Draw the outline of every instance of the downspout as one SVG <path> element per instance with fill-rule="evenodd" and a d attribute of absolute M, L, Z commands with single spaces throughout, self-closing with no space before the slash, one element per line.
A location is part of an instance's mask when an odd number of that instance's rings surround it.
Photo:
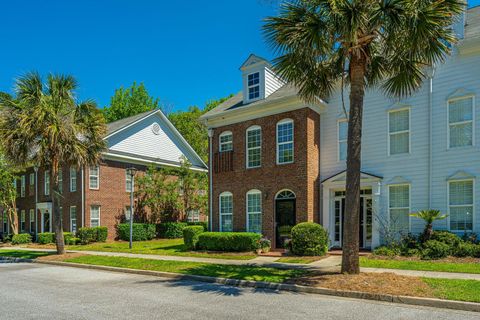
<path fill-rule="evenodd" d="M 81 171 L 81 208 L 82 220 L 81 218 L 82 224 L 82 229 L 85 225 L 85 210 L 84 206 L 85 202 L 85 197 L 84 178 L 84 169 L 82 166 Z"/>
<path fill-rule="evenodd" d="M 213 215 L 213 184 L 212 180 L 213 176 L 212 169 L 212 164 L 213 154 L 212 156 L 213 148 L 212 144 L 213 140 L 213 129 L 209 128 L 208 130 L 209 144 L 209 161 L 208 165 L 209 173 L 209 231 L 213 231 L 213 223 L 212 219 Z"/>
<path fill-rule="evenodd" d="M 432 119 L 433 115 L 433 79 L 435 72 L 435 66 L 434 64 L 428 72 L 429 84 L 428 102 L 429 104 L 428 120 L 429 134 L 429 144 L 428 153 L 429 151 L 428 160 L 428 208 L 431 209 L 432 207 L 432 183 L 433 176 L 432 172 L 433 162 L 433 129 L 432 127 L 433 123 Z"/>

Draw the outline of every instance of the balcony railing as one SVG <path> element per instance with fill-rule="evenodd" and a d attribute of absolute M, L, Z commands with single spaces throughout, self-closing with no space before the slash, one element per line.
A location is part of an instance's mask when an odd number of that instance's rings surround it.
<path fill-rule="evenodd" d="M 226 151 L 224 152 L 219 152 L 214 154 L 213 164 L 213 168 L 215 173 L 226 172 L 233 171 L 233 151 Z"/>

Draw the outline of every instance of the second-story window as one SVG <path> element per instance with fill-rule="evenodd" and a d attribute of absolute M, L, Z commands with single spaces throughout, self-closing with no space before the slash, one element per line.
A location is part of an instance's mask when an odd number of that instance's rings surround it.
<path fill-rule="evenodd" d="M 389 111 L 389 155 L 392 155 L 408 153 L 410 152 L 410 109 L 402 109 L 402 110 Z"/>
<path fill-rule="evenodd" d="M 33 195 L 34 193 L 35 178 L 35 174 L 34 173 L 30 173 L 29 176 L 29 195 Z"/>
<path fill-rule="evenodd" d="M 58 175 L 58 189 L 60 194 L 63 193 L 63 175 L 62 170 L 59 170 Z"/>
<path fill-rule="evenodd" d="M 75 192 L 77 188 L 77 173 L 76 168 L 72 166 L 69 170 L 70 182 L 70 192 Z"/>
<path fill-rule="evenodd" d="M 346 160 L 347 154 L 347 146 L 348 126 L 348 121 L 346 120 L 342 120 L 338 122 L 338 130 L 337 134 L 338 142 L 338 160 L 341 161 Z"/>
<path fill-rule="evenodd" d="M 255 168 L 261 166 L 261 140 L 262 142 L 261 128 L 258 126 L 253 126 L 248 128 L 246 132 L 246 136 L 247 162 L 247 168 Z"/>
<path fill-rule="evenodd" d="M 23 175 L 21 177 L 21 189 L 20 191 L 21 195 L 19 196 L 24 197 L 25 197 L 26 185 L 26 177 L 27 176 Z"/>
<path fill-rule="evenodd" d="M 99 167 L 97 166 L 93 167 L 90 167 L 89 172 L 89 188 L 92 189 L 99 189 Z"/>
<path fill-rule="evenodd" d="M 232 151 L 233 149 L 233 136 L 232 132 L 228 131 L 224 131 L 226 132 L 221 133 L 219 137 L 219 151 L 222 152 Z"/>
<path fill-rule="evenodd" d="M 472 146 L 474 142 L 473 138 L 474 134 L 474 97 L 467 97 L 465 98 L 459 98 L 448 101 L 448 122 L 449 148 L 468 146 Z"/>
<path fill-rule="evenodd" d="M 45 171 L 44 176 L 44 195 L 50 195 L 50 175 L 49 171 Z"/>
<path fill-rule="evenodd" d="M 247 78 L 248 84 L 248 96 L 249 100 L 251 100 L 259 98 L 260 94 L 260 81 L 259 72 L 257 72 L 248 75 L 248 80 Z"/>
<path fill-rule="evenodd" d="M 285 119 L 277 123 L 277 163 L 280 164 L 292 163 L 294 160 L 294 129 L 293 120 L 289 119 Z"/>

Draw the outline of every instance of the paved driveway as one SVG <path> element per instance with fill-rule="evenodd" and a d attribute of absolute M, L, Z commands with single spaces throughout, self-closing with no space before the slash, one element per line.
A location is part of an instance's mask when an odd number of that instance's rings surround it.
<path fill-rule="evenodd" d="M 480 314 L 367 301 L 324 296 L 242 288 L 186 281 L 172 281 L 155 277 L 34 264 L 0 264 L 0 319 L 173 319 L 329 319 L 423 319 L 460 319 L 464 320 L 480 318 Z"/>

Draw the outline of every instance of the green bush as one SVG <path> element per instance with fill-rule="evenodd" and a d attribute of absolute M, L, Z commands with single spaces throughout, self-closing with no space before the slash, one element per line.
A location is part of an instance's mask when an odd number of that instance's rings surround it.
<path fill-rule="evenodd" d="M 320 225 L 316 223 L 310 222 L 303 222 L 305 223 L 300 223 L 293 227 L 291 231 L 291 241 L 292 251 L 295 255 L 304 256 L 318 256 L 325 255 L 328 250 L 328 234 L 326 230 Z"/>
<path fill-rule="evenodd" d="M 460 243 L 455 249 L 453 252 L 453 255 L 457 257 L 474 257 L 476 253 L 477 247 L 475 244 L 467 242 L 463 242 L 465 243 Z"/>
<path fill-rule="evenodd" d="M 11 239 L 13 235 L 11 234 L 3 233 L 2 236 L 2 242 L 6 243 L 11 241 Z"/>
<path fill-rule="evenodd" d="M 21 233 L 23 234 L 19 234 L 13 235 L 11 242 L 15 245 L 20 244 L 24 244 L 31 243 L 32 241 L 32 237 L 30 234 L 26 233 Z"/>
<path fill-rule="evenodd" d="M 262 235 L 256 233 L 246 232 L 204 232 L 199 235 L 198 244 L 197 244 L 199 249 L 213 251 L 240 252 L 255 251 L 258 247 L 258 243 Z"/>
<path fill-rule="evenodd" d="M 425 260 L 441 259 L 447 257 L 451 252 L 451 247 L 447 244 L 446 243 L 435 240 L 429 240 L 423 244 L 423 247 L 421 251 L 421 258 Z"/>
<path fill-rule="evenodd" d="M 77 232 L 77 236 L 80 240 L 81 245 L 82 244 L 87 244 L 93 242 L 105 242 L 108 236 L 108 228 L 99 226 L 100 227 L 86 227 L 80 228 Z"/>
<path fill-rule="evenodd" d="M 419 256 L 420 254 L 420 249 L 403 249 L 402 247 L 400 254 L 401 256 L 408 257 Z"/>
<path fill-rule="evenodd" d="M 75 237 L 70 237 L 67 239 L 65 239 L 65 244 L 68 245 L 76 245 L 81 243 L 81 240 L 79 238 Z"/>
<path fill-rule="evenodd" d="M 95 242 L 106 242 L 108 235 L 108 228 L 106 227 L 99 226 L 92 228 L 95 230 L 96 234 L 95 238 Z"/>
<path fill-rule="evenodd" d="M 463 242 L 461 238 L 455 234 L 447 231 L 434 231 L 430 240 L 433 240 L 441 242 L 448 245 L 451 249 L 452 252 L 459 244 Z"/>
<path fill-rule="evenodd" d="M 400 249 L 395 247 L 381 246 L 379 247 L 378 247 L 373 250 L 373 254 L 378 256 L 382 256 L 393 257 L 400 255 Z"/>
<path fill-rule="evenodd" d="M 188 226 L 183 229 L 183 235 L 184 243 L 189 250 L 195 250 L 197 246 L 198 242 L 199 235 L 204 232 L 205 232 L 204 227 L 200 225 L 195 225 L 191 226 Z"/>
<path fill-rule="evenodd" d="M 46 232 L 44 233 L 39 233 L 38 236 L 38 243 L 41 244 L 46 244 L 55 243 L 55 234 L 50 232 Z"/>
<path fill-rule="evenodd" d="M 70 245 L 70 239 L 74 237 L 73 233 L 69 232 L 65 232 L 63 233 L 64 237 L 64 241 L 65 245 Z"/>
<path fill-rule="evenodd" d="M 152 240 L 156 235 L 156 228 L 155 224 L 133 223 L 132 228 L 132 241 L 141 241 Z M 118 238 L 125 241 L 129 241 L 130 237 L 130 223 L 126 223 L 122 224 L 117 224 L 117 232 Z"/>
<path fill-rule="evenodd" d="M 268 253 L 270 251 L 271 247 L 271 241 L 269 239 L 265 238 L 261 238 L 259 241 L 259 245 L 258 245 L 260 249 L 261 249 L 263 253 Z"/>
<path fill-rule="evenodd" d="M 208 231 L 208 222 L 202 221 L 198 222 L 187 222 L 187 225 L 190 226 L 202 226 L 204 229 L 204 231 Z"/>
<path fill-rule="evenodd" d="M 165 238 L 169 239 L 182 238 L 183 236 L 183 230 L 187 225 L 187 223 L 183 222 L 164 222 L 166 223 L 161 223 L 157 225 L 160 238 Z"/>

